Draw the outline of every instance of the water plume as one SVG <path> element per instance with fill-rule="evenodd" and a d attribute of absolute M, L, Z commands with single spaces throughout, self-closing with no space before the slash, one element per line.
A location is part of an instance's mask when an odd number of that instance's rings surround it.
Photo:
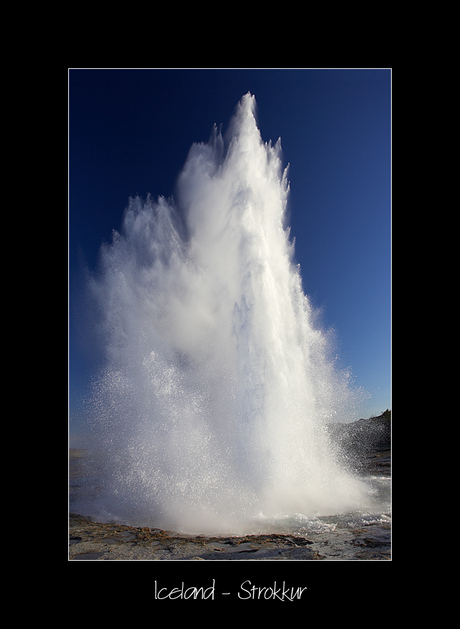
<path fill-rule="evenodd" d="M 90 438 L 100 466 L 98 491 L 85 509 L 97 517 L 194 533 L 229 533 L 253 530 L 256 521 L 299 513 L 314 516 L 335 513 L 358 507 L 366 497 L 365 485 L 344 469 L 328 437 L 326 423 L 346 418 L 358 395 L 350 386 L 348 374 L 336 368 L 327 333 L 315 323 L 316 314 L 304 292 L 286 219 L 289 184 L 282 162 L 281 143 L 263 143 L 255 118 L 255 99 L 249 92 L 239 102 L 225 138 L 216 126 L 208 142 L 193 144 L 177 183 L 176 199 L 130 198 L 120 233 L 114 231 L 112 243 L 102 246 L 99 269 L 90 282 L 90 290 L 98 306 L 105 364 L 95 382 L 91 406 Z"/>

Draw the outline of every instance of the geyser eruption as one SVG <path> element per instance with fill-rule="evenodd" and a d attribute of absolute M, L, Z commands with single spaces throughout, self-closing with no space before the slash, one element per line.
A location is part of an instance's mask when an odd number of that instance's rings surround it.
<path fill-rule="evenodd" d="M 367 495 L 365 485 L 342 467 L 327 436 L 325 422 L 342 417 L 357 395 L 349 386 L 347 374 L 336 369 L 330 356 L 328 335 L 314 324 L 315 314 L 303 290 L 299 269 L 293 262 L 293 247 L 284 219 L 289 186 L 281 158 L 281 144 L 263 143 L 254 117 L 255 99 L 248 92 L 239 103 L 225 140 L 216 127 L 208 143 L 193 144 L 178 181 L 177 202 L 163 198 L 130 199 L 120 233 L 114 232 L 112 244 L 102 247 L 99 273 L 89 283 L 98 304 L 105 351 L 105 365 L 95 384 L 92 402 L 91 439 L 100 462 L 100 487 L 86 511 L 98 517 L 189 532 L 236 533 L 256 527 L 255 522 L 292 514 L 325 515 L 358 508 Z"/>

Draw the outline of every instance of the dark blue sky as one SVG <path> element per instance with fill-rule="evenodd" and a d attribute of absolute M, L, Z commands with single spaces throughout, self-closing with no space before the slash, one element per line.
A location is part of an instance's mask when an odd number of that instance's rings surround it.
<path fill-rule="evenodd" d="M 238 100 L 248 91 L 255 95 L 258 108 L 258 124 L 264 141 L 281 139 L 285 163 L 289 163 L 291 235 L 296 238 L 296 259 L 301 265 L 304 290 L 322 312 L 323 325 L 336 328 L 341 365 L 351 367 L 355 385 L 364 387 L 372 396 L 363 409 L 363 415 L 377 414 L 390 406 L 391 141 L 391 70 L 224 70 L 69 70 L 69 198 L 70 372 L 71 414 L 77 407 L 95 365 L 91 344 L 83 327 L 81 291 L 85 266 L 94 269 L 101 241 L 110 241 L 112 229 L 119 229 L 129 195 L 174 195 L 175 182 L 193 142 L 208 140 L 214 123 L 223 123 L 224 132 Z"/>

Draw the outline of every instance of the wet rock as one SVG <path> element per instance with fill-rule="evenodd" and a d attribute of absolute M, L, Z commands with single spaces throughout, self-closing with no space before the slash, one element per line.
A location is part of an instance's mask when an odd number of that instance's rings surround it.
<path fill-rule="evenodd" d="M 298 560 L 359 559 L 386 560 L 391 559 L 391 524 L 375 523 L 357 528 L 352 528 L 346 525 L 331 530 L 312 533 L 307 537 L 294 535 L 272 534 L 225 537 L 187 536 L 167 531 L 116 524 L 94 522 L 89 518 L 71 515 L 70 520 L 69 559 L 74 560 L 225 560 L 237 561 L 274 560 Z"/>
<path fill-rule="evenodd" d="M 103 556 L 103 552 L 90 552 L 88 553 L 80 553 L 73 556 L 74 561 L 75 560 L 94 560 L 98 559 L 102 554 Z"/>
<path fill-rule="evenodd" d="M 89 518 L 73 514 L 70 516 L 69 559 L 74 560 L 158 559 L 163 560 L 173 559 L 194 560 L 237 560 L 260 559 L 319 559 L 318 553 L 307 547 L 313 543 L 305 538 L 283 535 L 252 535 L 227 538 L 196 536 L 198 537 L 183 536 L 166 531 L 144 527 L 130 527 L 126 525 L 94 522 Z"/>

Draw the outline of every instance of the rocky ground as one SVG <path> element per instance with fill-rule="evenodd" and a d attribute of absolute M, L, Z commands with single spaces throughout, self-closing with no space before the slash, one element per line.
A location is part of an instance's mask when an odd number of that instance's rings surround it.
<path fill-rule="evenodd" d="M 313 560 L 336 559 L 390 559 L 390 524 L 381 523 L 357 528 L 339 528 L 332 532 L 313 533 L 309 538 L 281 534 L 253 535 L 238 537 L 224 537 L 186 536 L 164 530 L 94 522 L 90 519 L 79 515 L 71 514 L 69 521 L 69 559 L 74 560 Z"/>
<path fill-rule="evenodd" d="M 281 535 L 263 535 L 239 537 L 208 537 L 200 536 L 192 537 L 158 529 L 150 529 L 146 527 L 132 527 L 125 525 L 96 523 L 82 516 L 70 514 L 70 544 L 69 555 L 71 559 L 89 559 L 112 560 L 119 559 L 140 560 L 210 560 L 261 559 L 319 559 L 318 553 L 310 548 L 312 542 L 306 539 Z"/>

